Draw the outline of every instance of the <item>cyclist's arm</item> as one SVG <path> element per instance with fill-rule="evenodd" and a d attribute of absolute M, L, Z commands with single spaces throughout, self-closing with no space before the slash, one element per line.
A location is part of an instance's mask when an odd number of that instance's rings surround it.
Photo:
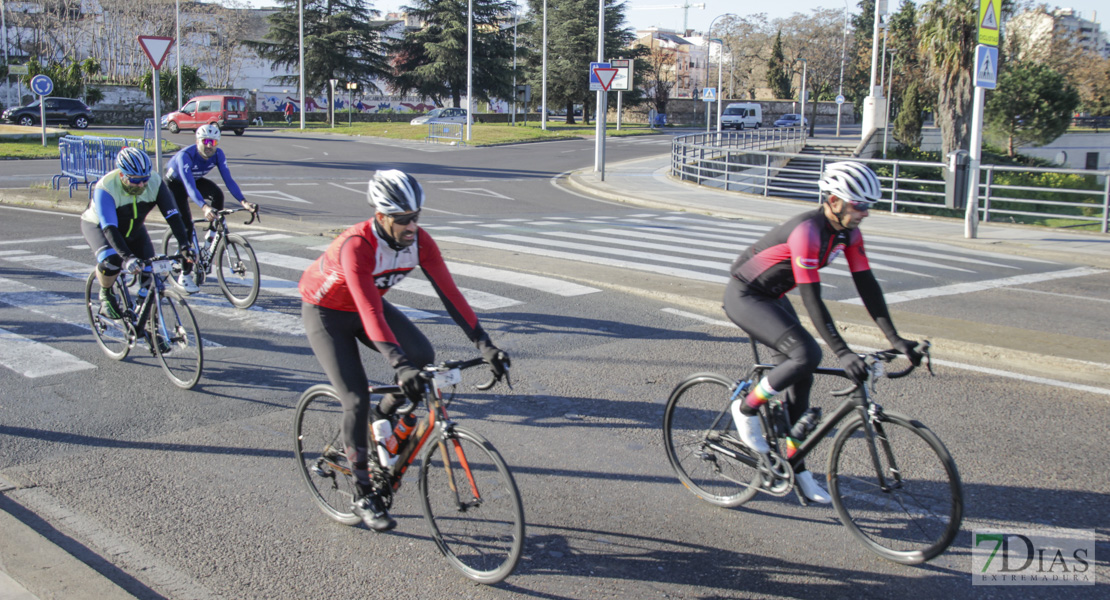
<path fill-rule="evenodd" d="M 346 283 L 358 310 L 364 331 L 374 346 L 389 362 L 394 369 L 402 366 L 421 367 L 410 362 L 385 320 L 381 294 L 376 286 L 374 277 L 376 249 L 375 245 L 361 236 L 353 235 L 344 241 L 339 253 L 340 268 L 343 270 Z"/>
<path fill-rule="evenodd" d="M 419 252 L 419 263 L 448 312 L 459 327 L 463 329 L 469 340 L 480 346 L 490 341 L 488 335 L 482 328 L 475 313 L 455 283 L 447 268 L 439 248 L 429 234 L 421 229 L 417 232 Z"/>
<path fill-rule="evenodd" d="M 814 226 L 812 221 L 803 221 L 788 237 L 787 244 L 790 250 L 791 269 L 804 305 L 811 320 L 821 336 L 838 357 L 850 352 L 849 347 L 837 331 L 835 324 L 821 297 L 821 286 L 819 273 L 821 240 L 820 233 Z"/>
<path fill-rule="evenodd" d="M 156 203 L 169 225 L 180 248 L 188 248 L 191 244 L 183 220 L 179 212 L 176 201 L 173 195 L 165 181 L 161 181 L 158 191 Z"/>
<path fill-rule="evenodd" d="M 838 357 L 851 352 L 847 344 L 839 334 L 834 322 L 821 297 L 820 282 L 815 283 L 799 284 L 798 289 L 809 316 L 815 327 L 823 339 Z"/>
<path fill-rule="evenodd" d="M 216 155 L 216 165 L 227 188 L 233 197 L 241 203 L 246 202 L 245 197 L 237 184 L 233 178 L 227 165 L 226 156 L 222 149 L 217 148 Z"/>
<path fill-rule="evenodd" d="M 858 230 L 854 230 L 845 252 L 845 257 L 849 266 L 857 290 L 863 303 L 872 318 L 890 342 L 894 343 L 900 339 L 891 319 L 882 290 L 870 267 L 864 248 L 862 233 Z"/>
<path fill-rule="evenodd" d="M 94 188 L 93 203 L 100 226 L 109 244 L 120 256 L 126 258 L 133 255 L 126 242 L 124 236 L 119 229 L 115 201 L 111 194 L 105 190 L 98 187 Z"/>

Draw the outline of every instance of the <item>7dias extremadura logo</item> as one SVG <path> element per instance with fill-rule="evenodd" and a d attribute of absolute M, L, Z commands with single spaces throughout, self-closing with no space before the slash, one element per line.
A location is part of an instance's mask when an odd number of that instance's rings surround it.
<path fill-rule="evenodd" d="M 1095 536 L 1093 530 L 1048 529 L 1044 530 L 973 530 L 972 567 L 973 585 L 1095 585 Z"/>

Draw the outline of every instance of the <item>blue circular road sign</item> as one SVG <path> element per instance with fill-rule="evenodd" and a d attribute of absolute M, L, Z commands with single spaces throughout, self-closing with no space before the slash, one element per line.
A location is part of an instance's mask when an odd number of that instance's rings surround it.
<path fill-rule="evenodd" d="M 48 96 L 53 90 L 53 83 L 49 76 L 41 74 L 35 76 L 31 79 L 30 86 L 33 92 L 41 96 Z"/>
<path fill-rule="evenodd" d="M 835 100 L 838 105 L 840 105 L 844 103 L 846 98 L 842 95 L 838 95 Z"/>

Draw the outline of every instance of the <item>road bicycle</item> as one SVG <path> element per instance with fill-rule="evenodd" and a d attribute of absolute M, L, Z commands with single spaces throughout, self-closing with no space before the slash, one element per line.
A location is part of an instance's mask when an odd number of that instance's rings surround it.
<path fill-rule="evenodd" d="M 139 278 L 123 272 L 117 277 L 112 289 L 119 303 L 122 318 L 114 319 L 109 316 L 99 297 L 101 286 L 94 270 L 88 277 L 85 288 L 87 315 L 98 344 L 109 357 L 116 360 L 123 360 L 139 340 L 145 340 L 153 356 L 157 356 L 166 374 L 175 385 L 184 389 L 191 389 L 199 380 L 203 365 L 203 352 L 200 333 L 191 309 L 175 291 L 167 289 L 165 279 L 171 275 L 174 265 L 185 258 L 180 253 L 141 261 L 143 273 Z M 130 288 L 136 284 L 137 288 L 133 296 Z"/>
<path fill-rule="evenodd" d="M 887 373 L 885 365 L 899 355 L 894 349 L 862 354 L 869 372 L 868 382 L 831 393 L 846 399 L 798 445 L 793 440 L 787 411 L 779 396 L 760 407 L 759 414 L 771 451 L 763 456 L 749 449 L 739 440 L 730 409 L 732 402 L 748 393 L 774 365 L 760 363 L 755 341 L 751 342 L 756 363 L 745 377 L 736 381 L 714 373 L 692 374 L 672 391 L 664 411 L 663 434 L 667 456 L 680 481 L 702 500 L 721 507 L 739 507 L 760 492 L 782 497 L 795 489 L 794 470 L 825 437 L 835 434 L 827 468 L 828 489 L 840 520 L 863 545 L 881 557 L 902 564 L 918 564 L 931 559 L 946 550 L 959 531 L 963 512 L 962 486 L 955 462 L 939 438 L 920 422 L 882 408 L 873 398 L 878 378 L 902 378 L 914 370 L 913 364 L 901 371 Z M 814 374 L 848 378 L 843 369 L 820 367 Z M 932 373 L 927 341 L 922 345 L 924 365 Z M 806 505 L 805 495 L 798 492 L 799 499 Z"/>
<path fill-rule="evenodd" d="M 207 232 L 202 243 L 197 234 L 198 229 L 194 226 L 191 234 L 193 247 L 197 249 L 197 257 L 193 270 L 198 287 L 215 268 L 220 288 L 227 299 L 237 308 L 249 308 L 257 299 L 260 286 L 260 269 L 254 252 L 249 242 L 240 235 L 230 233 L 226 221 L 226 216 L 246 209 L 238 208 L 215 211 L 216 217 L 211 223 L 204 219 L 194 219 L 193 224 L 207 224 Z M 171 230 L 167 230 L 162 239 L 162 251 L 168 254 L 178 252 L 179 248 Z M 251 212 L 252 216 L 245 225 L 260 219 L 257 210 Z M 173 274 L 175 282 L 180 274 L 180 265 Z"/>
<path fill-rule="evenodd" d="M 470 579 L 483 584 L 499 583 L 512 573 L 522 554 L 525 526 L 522 501 L 514 479 L 500 454 L 484 437 L 450 420 L 446 411 L 462 378 L 461 371 L 485 363 L 481 358 L 464 361 L 448 361 L 423 368 L 426 381 L 422 404 L 428 409 L 412 433 L 398 449 L 398 460 L 388 469 L 377 463 L 374 445 L 370 442 L 372 484 L 388 510 L 408 468 L 420 455 L 419 490 L 424 516 L 436 545 L 452 565 Z M 361 519 L 351 508 L 356 497 L 355 482 L 344 451 L 342 432 L 343 409 L 334 388 L 324 384 L 311 387 L 300 398 L 294 419 L 295 454 L 302 475 L 315 503 L 327 516 L 345 525 L 356 525 Z M 371 386 L 371 394 L 403 394 L 399 385 Z M 412 402 L 396 412 L 397 419 L 418 407 Z M 482 390 L 489 389 L 498 381 L 496 377 L 477 387 Z"/>

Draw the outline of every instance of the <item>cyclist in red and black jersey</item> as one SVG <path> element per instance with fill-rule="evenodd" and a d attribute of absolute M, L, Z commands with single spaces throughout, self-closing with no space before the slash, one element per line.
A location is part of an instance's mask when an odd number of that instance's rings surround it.
<path fill-rule="evenodd" d="M 381 463 L 388 465 L 397 459 L 385 448 L 393 432 L 389 417 L 405 400 L 387 395 L 377 407 L 371 407 L 367 378 L 359 354 L 359 342 L 381 353 L 395 370 L 397 382 L 409 397 L 417 400 L 421 394 L 421 367 L 435 362 L 435 353 L 429 341 L 401 311 L 383 298 L 388 290 L 418 266 L 423 270 L 453 319 L 480 351 L 497 376 L 503 375 L 510 363 L 509 357 L 493 344 L 453 280 L 434 240 L 417 225 L 425 194 L 415 178 L 398 170 L 378 171 L 369 182 L 368 200 L 375 209 L 374 218 L 353 226 L 337 237 L 323 254 L 303 274 L 298 285 L 302 296 L 302 315 L 310 345 L 344 407 L 343 428 L 345 452 L 355 474 L 359 495 L 353 508 L 371 530 L 384 531 L 396 526 L 374 492 L 369 475 L 369 422 Z"/>
<path fill-rule="evenodd" d="M 724 303 L 727 316 L 753 338 L 771 349 L 776 365 L 745 397 L 734 402 L 731 409 L 742 441 L 761 454 L 769 451 L 757 412 L 759 406 L 783 392 L 791 421 L 796 422 L 808 409 L 814 369 L 820 364 L 822 353 L 814 337 L 803 328 L 793 307 L 784 294 L 797 287 L 810 319 L 850 377 L 859 383 L 867 378 L 866 364 L 842 339 L 822 299 L 819 271 L 843 253 L 864 306 L 894 348 L 918 364 L 922 356 L 915 349 L 918 343 L 900 338 L 893 324 L 880 287 L 869 266 L 859 226 L 873 204 L 881 199 L 882 188 L 873 170 L 858 162 L 839 162 L 828 165 L 819 182 L 821 207 L 797 216 L 770 231 L 734 261 Z M 797 482 L 802 493 L 811 501 L 828 503 L 831 499 L 802 464 L 795 468 Z"/>

